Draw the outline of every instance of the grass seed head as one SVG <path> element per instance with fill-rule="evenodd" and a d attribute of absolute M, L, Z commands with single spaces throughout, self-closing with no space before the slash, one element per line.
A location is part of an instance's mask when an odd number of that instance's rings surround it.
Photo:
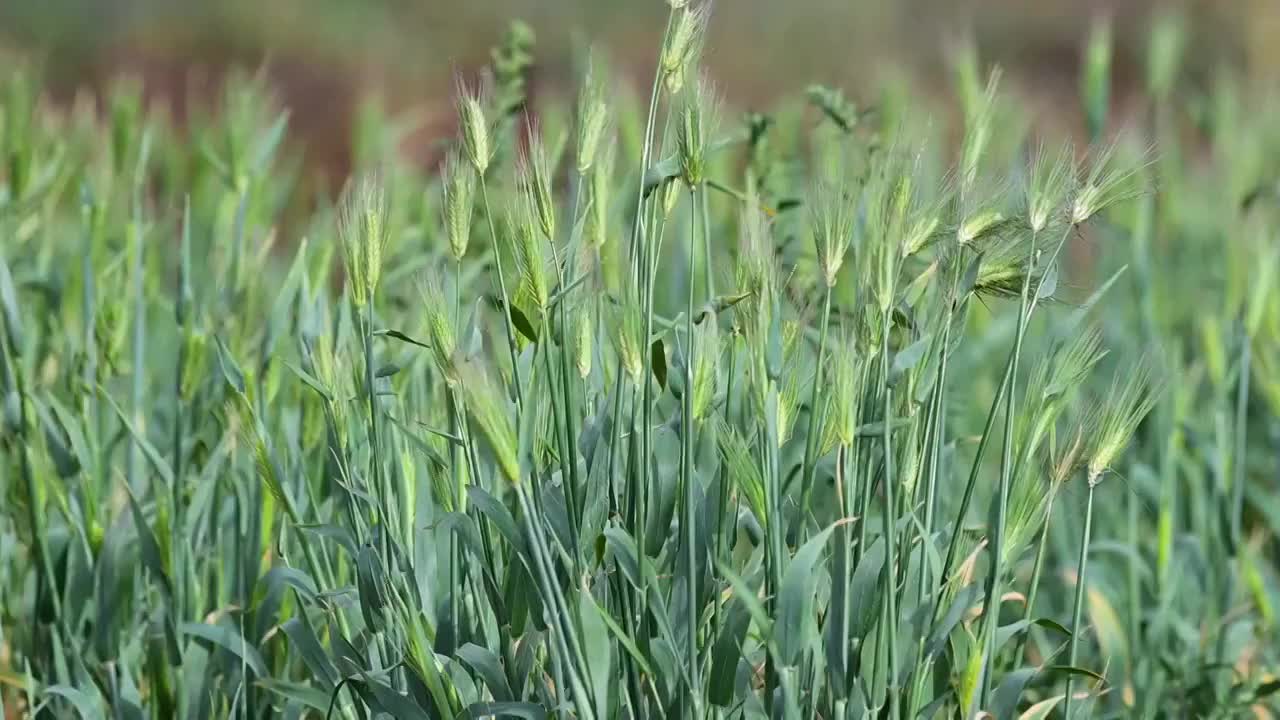
<path fill-rule="evenodd" d="M 1043 485 L 1043 476 L 1037 473 L 1023 471 L 1014 479 L 1008 500 L 1008 517 L 1004 541 L 1001 545 L 1002 556 L 999 560 L 1002 566 L 1007 566 L 1029 543 L 1041 525 L 1047 505 L 1049 496 Z"/>
<path fill-rule="evenodd" d="M 634 291 L 624 291 L 620 300 L 612 308 L 613 319 L 609 326 L 611 339 L 620 364 L 633 383 L 640 382 L 644 365 L 644 354 L 647 350 L 644 338 L 643 312 Z"/>
<path fill-rule="evenodd" d="M 203 330 L 195 329 L 182 341 L 186 347 L 186 361 L 182 367 L 181 394 L 184 400 L 192 400 L 208 368 L 209 358 L 208 336 Z"/>
<path fill-rule="evenodd" d="M 352 365 L 344 353 L 345 344 L 336 343 L 332 333 L 325 333 L 318 336 L 307 354 L 310 365 L 310 371 L 325 391 L 325 401 L 327 409 L 335 419 L 335 425 L 341 441 L 345 441 L 348 400 L 354 396 L 354 384 L 351 372 Z"/>
<path fill-rule="evenodd" d="M 1092 423 L 1087 465 L 1089 484 L 1096 485 L 1105 471 L 1109 469 L 1128 443 L 1137 427 L 1154 406 L 1160 394 L 1160 385 L 1154 378 L 1149 361 L 1143 360 L 1127 371 L 1119 371 L 1114 378 L 1105 404 L 1098 410 Z"/>
<path fill-rule="evenodd" d="M 609 122 L 609 109 L 604 100 L 603 89 L 589 75 L 581 91 L 578 103 L 578 132 L 576 168 L 580 174 L 586 175 L 596 160 L 602 140 L 606 136 Z"/>
<path fill-rule="evenodd" d="M 1069 218 L 1073 225 L 1080 225 L 1111 206 L 1139 195 L 1142 191 L 1138 184 L 1140 172 L 1148 161 L 1144 161 L 1134 166 L 1127 166 L 1118 159 L 1117 144 L 1113 143 L 1095 154 L 1084 177 L 1078 182 Z"/>
<path fill-rule="evenodd" d="M 735 270 L 737 289 L 747 297 L 735 309 L 746 337 L 758 348 L 768 343 L 768 336 L 773 317 L 774 305 L 779 286 L 768 219 L 760 209 L 759 202 L 753 192 L 749 192 L 741 211 L 740 232 L 740 249 Z"/>
<path fill-rule="evenodd" d="M 682 187 L 678 179 L 672 178 L 664 182 L 659 189 L 661 205 L 665 217 L 669 219 L 680 201 Z"/>
<path fill-rule="evenodd" d="M 486 373 L 476 365 L 468 362 L 460 365 L 458 372 L 460 386 L 463 390 L 467 409 L 489 445 L 499 469 L 510 483 L 518 486 L 521 478 L 516 431 L 506 402 L 501 392 Z"/>
<path fill-rule="evenodd" d="M 475 179 L 474 171 L 469 167 L 464 165 L 458 155 L 450 153 L 445 162 L 442 173 L 443 203 L 443 210 L 450 255 L 456 262 L 460 262 L 466 253 L 469 242 L 473 215 Z"/>
<path fill-rule="evenodd" d="M 716 111 L 716 104 L 714 90 L 706 80 L 701 80 L 685 92 L 679 115 L 679 124 L 677 128 L 677 148 L 682 177 L 689 188 L 696 188 L 702 184 L 706 174 L 708 139 L 713 129 Z"/>
<path fill-rule="evenodd" d="M 708 316 L 694 328 L 693 345 L 694 355 L 692 379 L 692 397 L 693 417 L 697 420 L 704 419 L 709 414 L 716 389 L 720 351 L 719 331 L 713 316 Z"/>
<path fill-rule="evenodd" d="M 587 211 L 586 235 L 590 244 L 598 248 L 603 247 L 608 238 L 610 212 L 610 190 L 616 153 L 613 144 L 609 143 L 600 153 L 588 176 L 589 205 Z"/>
<path fill-rule="evenodd" d="M 720 418 L 718 430 L 716 434 L 721 458 L 731 480 L 745 499 L 748 507 L 763 528 L 769 528 L 764 481 L 759 465 L 755 460 L 755 454 L 752 448 L 737 430 Z"/>
<path fill-rule="evenodd" d="M 979 212 L 966 219 L 960 226 L 957 232 L 957 240 L 962 245 L 969 245 L 992 234 L 1005 223 L 1006 217 L 1001 211 L 992 209 Z"/>
<path fill-rule="evenodd" d="M 1050 399 L 1065 395 L 1080 385 L 1096 365 L 1108 353 L 1103 346 L 1101 332 L 1095 326 L 1083 331 L 1073 333 L 1071 337 L 1051 358 L 1043 384 L 1032 386 L 1038 388 L 1043 397 Z"/>
<path fill-rule="evenodd" d="M 389 204 L 382 182 L 375 176 L 366 176 L 349 185 L 340 204 L 338 229 L 351 296 L 356 307 L 364 307 L 374 295 L 380 279 L 384 250 L 389 237 Z"/>
<path fill-rule="evenodd" d="M 820 444 L 821 454 L 825 455 L 838 445 L 848 447 L 852 445 L 856 438 L 861 391 L 860 386 L 862 362 L 853 337 L 849 336 L 837 345 L 827 369 L 825 415 Z"/>
<path fill-rule="evenodd" d="M 1015 298 L 1020 296 L 1027 277 L 1027 258 L 1030 253 L 1042 253 L 1045 245 L 1052 240 L 1044 236 L 1036 236 L 1034 245 L 1031 236 L 1024 233 L 1012 233 L 995 238 L 994 244 L 982 255 L 973 289 L 977 294 L 995 297 Z M 1030 288 L 1035 288 L 1044 277 L 1046 269 L 1042 263 L 1033 268 Z"/>
<path fill-rule="evenodd" d="M 1076 471 L 1085 466 L 1085 454 L 1087 450 L 1086 427 L 1089 423 L 1090 418 L 1086 417 L 1085 422 L 1076 425 L 1062 451 L 1056 457 L 1052 458 L 1052 465 L 1050 469 L 1050 476 L 1055 488 L 1069 481 Z"/>
<path fill-rule="evenodd" d="M 1053 427 L 1077 388 L 1082 385 L 1093 368 L 1107 354 L 1102 345 L 1101 334 L 1095 327 L 1084 331 L 1073 333 L 1071 337 L 1041 357 L 1033 368 L 1027 387 L 1028 406 L 1018 425 L 1017 447 L 1020 457 L 1030 457 L 1035 453 L 1046 435 Z"/>
<path fill-rule="evenodd" d="M 554 242 L 556 235 L 555 201 L 552 191 L 551 166 L 547 151 L 539 129 L 530 122 L 528 129 L 529 140 L 528 145 L 520 160 L 519 175 L 520 185 L 532 200 L 536 219 L 544 237 Z"/>
<path fill-rule="evenodd" d="M 575 367 L 581 379 L 586 379 L 590 374 L 592 368 L 594 325 L 590 309 L 584 302 L 574 313 L 573 341 L 574 359 Z"/>
<path fill-rule="evenodd" d="M 833 287 L 853 238 L 856 220 L 856 207 L 844 184 L 819 186 L 814 192 L 815 202 L 812 206 L 812 224 L 819 264 L 827 287 Z"/>
<path fill-rule="evenodd" d="M 1048 226 L 1055 213 L 1059 212 L 1071 190 L 1071 185 L 1073 181 L 1071 151 L 1069 146 L 1064 145 L 1057 153 L 1050 154 L 1042 145 L 1037 151 L 1030 167 L 1025 196 L 1028 225 L 1035 232 L 1041 232 Z"/>
<path fill-rule="evenodd" d="M 800 343 L 793 343 L 788 349 L 787 332 L 787 323 L 784 323 L 783 337 L 783 362 L 778 383 L 776 422 L 779 447 L 786 444 L 791 438 L 796 427 L 802 400 L 803 389 L 807 384 L 806 380 L 811 376 L 811 368 L 806 367 L 802 354 L 794 350 Z"/>
<path fill-rule="evenodd" d="M 998 68 L 991 71 L 984 91 L 966 110 L 966 129 L 961 154 L 961 182 L 965 193 L 972 189 L 977 180 L 982 159 L 986 152 L 992 134 L 1001 72 Z"/>
<path fill-rule="evenodd" d="M 705 1 L 695 6 L 686 7 L 679 11 L 673 28 L 667 39 L 667 43 L 662 52 L 661 61 L 664 83 L 669 93 L 674 94 L 678 93 L 683 89 L 685 80 L 701 48 L 710 14 L 710 3 Z"/>
<path fill-rule="evenodd" d="M 933 241 L 941 224 L 941 217 L 935 213 L 929 213 L 918 218 L 911 228 L 906 237 L 904 253 L 908 257 L 916 255 Z"/>
<path fill-rule="evenodd" d="M 478 175 L 483 177 L 492 157 L 492 150 L 490 145 L 489 132 L 482 101 L 481 93 L 468 89 L 459 79 L 458 88 L 457 109 L 462 136 L 462 143 L 467 158 Z"/>
<path fill-rule="evenodd" d="M 514 245 L 513 251 L 520 274 L 522 290 L 527 293 L 539 311 L 545 310 L 550 301 L 550 283 L 544 242 L 538 227 L 536 200 L 529 191 L 520 193 L 508 218 L 509 234 Z"/>
<path fill-rule="evenodd" d="M 418 284 L 419 294 L 427 325 L 432 354 L 438 369 L 449 385 L 455 385 L 458 379 L 454 365 L 454 357 L 457 346 L 454 326 L 447 309 L 453 305 L 446 297 L 441 276 L 436 271 L 428 270 L 419 277 Z"/>
<path fill-rule="evenodd" d="M 869 287 L 877 309 L 886 314 L 892 305 L 904 250 L 906 217 L 911 204 L 911 182 L 907 168 L 900 153 L 891 151 L 868 187 L 867 211 L 866 220 L 861 225 L 860 251 L 866 253 L 867 261 L 864 266 L 868 276 L 864 281 Z"/>

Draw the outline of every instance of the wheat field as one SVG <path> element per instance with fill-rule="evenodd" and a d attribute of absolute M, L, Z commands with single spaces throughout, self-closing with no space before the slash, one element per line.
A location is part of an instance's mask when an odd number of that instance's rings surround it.
<path fill-rule="evenodd" d="M 732 106 L 703 67 L 709 28 L 732 3 L 672 0 L 651 76 L 635 91 L 599 56 L 581 68 L 576 98 L 531 101 L 527 78 L 538 48 L 516 23 L 481 72 L 458 76 L 453 98 L 458 130 L 429 169 L 397 152 L 405 126 L 392 116 L 368 120 L 360 162 L 339 195 L 305 195 L 308 148 L 292 141 L 296 118 L 258 74 L 231 75 L 217 101 L 177 122 L 122 79 L 97 103 L 50 103 L 39 73 L 12 66 L 0 74 L 0 394 L 0 699 L 7 718 L 784 718 L 1272 718 L 1280 695 L 1275 610 L 1280 587 L 1280 287 L 1277 283 L 1280 151 L 1275 93 L 1225 69 L 1207 92 L 1189 93 L 1180 78 L 1192 28 L 1174 13 L 1151 27 L 1136 111 L 1115 117 L 1112 29 L 1098 22 L 1083 45 L 1077 98 L 1085 143 L 1042 125 L 973 44 L 951 50 L 945 113 L 904 79 L 857 98 L 801 78 L 782 102 L 758 112 Z"/>

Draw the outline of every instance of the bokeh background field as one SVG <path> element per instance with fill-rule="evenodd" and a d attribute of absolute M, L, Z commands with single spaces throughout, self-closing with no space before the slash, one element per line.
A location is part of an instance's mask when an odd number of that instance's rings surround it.
<path fill-rule="evenodd" d="M 218 0 L 17 0 L 0 4 L 0 57 L 36 65 L 54 97 L 67 101 L 79 90 L 100 90 L 123 73 L 142 79 L 147 94 L 181 115 L 191 99 L 213 94 L 227 68 L 261 68 L 293 113 L 292 138 L 307 143 L 309 161 L 340 178 L 351 167 L 350 140 L 362 104 L 374 99 L 391 112 L 406 112 L 414 127 L 402 150 L 429 163 L 438 157 L 431 144 L 454 130 L 450 98 L 454 76 L 480 67 L 513 18 L 527 22 L 536 35 L 536 68 L 532 77 L 532 96 L 557 97 L 571 87 L 575 67 L 588 44 L 641 86 L 650 72 L 665 17 L 664 3 L 630 0 Z M 902 0 L 888 3 L 862 0 L 720 0 L 704 63 L 731 104 L 745 109 L 767 105 L 813 81 L 845 88 L 857 99 L 889 73 L 909 75 L 920 86 L 950 98 L 947 55 L 959 40 L 973 38 L 986 60 L 1006 68 L 1006 89 L 1029 99 L 1040 121 L 1059 131 L 1083 131 L 1075 96 L 1083 39 L 1096 18 L 1109 17 L 1115 26 L 1114 122 L 1124 122 L 1128 100 L 1141 85 L 1141 65 L 1153 16 L 1172 7 L 1184 13 L 1192 30 L 1182 81 L 1188 94 L 1206 92 L 1216 72 L 1226 66 L 1266 83 L 1280 66 L 1280 3 L 1264 0 L 1160 2 L 1156 0 Z"/>

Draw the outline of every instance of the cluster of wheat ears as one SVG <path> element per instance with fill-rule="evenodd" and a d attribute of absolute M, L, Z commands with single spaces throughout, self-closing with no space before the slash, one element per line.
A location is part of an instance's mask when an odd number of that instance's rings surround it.
<path fill-rule="evenodd" d="M 970 48 L 953 54 L 958 113 L 888 82 L 866 109 L 818 85 L 768 113 L 731 114 L 698 68 L 711 4 L 672 0 L 651 85 L 637 104 L 597 58 L 575 101 L 530 107 L 524 94 L 534 39 L 515 24 L 483 76 L 458 82 L 458 137 L 438 171 L 424 173 L 395 152 L 405 126 L 375 113 L 362 129 L 360 172 L 336 203 L 299 197 L 303 170 L 283 112 L 258 78 L 232 79 L 215 108 L 191 111 L 180 129 L 123 81 L 96 104 L 52 108 L 28 73 L 9 71 L 0 105 L 0 394 L 0 698 L 8 716 L 103 718 L 610 718 L 1267 717 L 1275 696 L 1280 420 L 1280 293 L 1275 280 L 1280 140 L 1274 102 L 1228 71 L 1208 92 L 1180 81 L 1185 25 L 1171 14 L 1151 30 L 1141 111 L 1112 137 L 1110 33 L 1101 23 L 1085 43 L 1080 97 L 1093 147 L 1079 152 L 1043 133 Z"/>

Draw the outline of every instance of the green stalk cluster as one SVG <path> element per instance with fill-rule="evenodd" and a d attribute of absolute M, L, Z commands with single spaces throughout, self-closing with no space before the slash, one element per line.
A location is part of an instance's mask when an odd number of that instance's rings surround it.
<path fill-rule="evenodd" d="M 701 69 L 711 3 L 672 0 L 647 95 L 630 104 L 596 62 L 564 112 L 525 95 L 533 37 L 521 24 L 505 36 L 480 84 L 458 81 L 457 136 L 431 171 L 393 154 L 360 171 L 332 201 L 301 196 L 289 115 L 260 79 L 229 78 L 220 111 L 176 127 L 126 84 L 113 89 L 100 116 L 57 119 L 31 78 L 9 70 L 0 98 L 0 601 L 0 706 L 37 717 L 647 718 L 1232 717 L 1262 712 L 1277 692 L 1274 459 L 1280 440 L 1280 254 L 1273 249 L 1276 103 L 1220 89 L 1185 106 L 1182 22 L 1170 15 L 1155 26 L 1134 134 L 1110 137 L 1112 29 L 1100 21 L 1085 45 L 1080 107 L 1092 143 L 1085 153 L 1027 132 L 1020 106 L 971 47 L 956 55 L 956 130 L 907 123 L 892 98 L 915 98 L 913 86 L 887 87 L 878 113 L 819 85 L 745 119 L 727 111 Z M 396 147 L 397 124 L 369 123 L 377 147 Z M 1178 153 L 1193 116 L 1205 146 Z"/>

